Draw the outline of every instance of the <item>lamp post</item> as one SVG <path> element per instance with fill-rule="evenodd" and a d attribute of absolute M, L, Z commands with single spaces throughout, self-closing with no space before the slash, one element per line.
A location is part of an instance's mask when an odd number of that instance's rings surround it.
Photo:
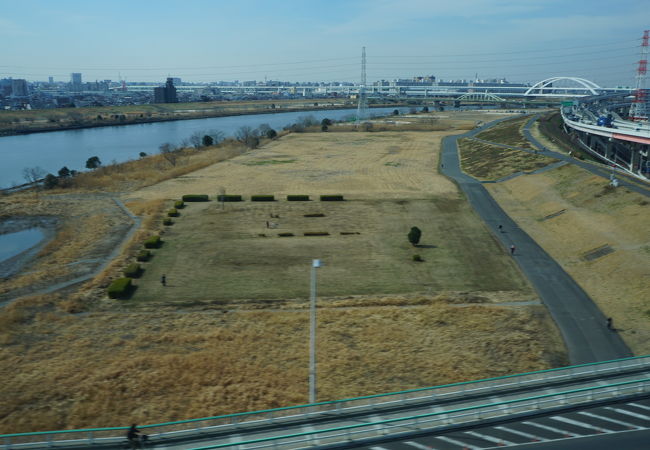
<path fill-rule="evenodd" d="M 311 267 L 311 278 L 310 301 L 310 345 L 309 380 L 309 403 L 316 403 L 316 351 L 315 347 L 316 341 L 316 270 L 321 267 L 321 261 L 317 259 L 313 259 Z"/>

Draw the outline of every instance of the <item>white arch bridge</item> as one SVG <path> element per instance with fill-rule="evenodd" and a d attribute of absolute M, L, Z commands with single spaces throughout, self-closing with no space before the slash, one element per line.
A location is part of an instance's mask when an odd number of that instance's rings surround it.
<path fill-rule="evenodd" d="M 525 96 L 546 97 L 588 96 L 591 95 L 598 95 L 605 90 L 594 82 L 583 78 L 573 77 L 551 77 L 536 83 L 524 93 Z"/>

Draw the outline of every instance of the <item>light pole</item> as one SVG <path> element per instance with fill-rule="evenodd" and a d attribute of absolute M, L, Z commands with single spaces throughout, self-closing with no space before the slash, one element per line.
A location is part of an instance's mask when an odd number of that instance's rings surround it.
<path fill-rule="evenodd" d="M 309 403 L 316 403 L 316 351 L 315 347 L 316 341 L 316 270 L 321 267 L 321 261 L 317 259 L 313 259 L 311 267 L 311 278 L 310 301 L 310 345 L 309 380 Z"/>

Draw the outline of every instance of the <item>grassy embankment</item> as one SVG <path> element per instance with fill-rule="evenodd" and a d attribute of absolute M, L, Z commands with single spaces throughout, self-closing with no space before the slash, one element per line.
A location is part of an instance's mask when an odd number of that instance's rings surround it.
<path fill-rule="evenodd" d="M 463 138 L 458 141 L 462 170 L 480 180 L 487 181 L 493 181 L 515 173 L 532 171 L 548 165 L 556 161 L 555 159 L 545 156 L 515 149 L 508 148 L 483 142 L 470 138 Z M 522 131 L 523 127 L 530 118 L 528 116 L 505 121 L 489 129 L 478 134 L 475 138 L 483 140 L 525 149 L 533 149 L 532 145 L 524 137 Z"/>
<path fill-rule="evenodd" d="M 165 243 L 146 267 L 135 296 L 129 300 L 108 300 L 104 288 L 130 260 L 139 238 L 108 271 L 75 292 L 18 301 L 0 312 L 0 376 L 6 381 L 0 391 L 6 406 L 0 415 L 1 432 L 146 423 L 288 405 L 307 402 L 307 299 L 309 260 L 321 256 L 326 263 L 319 275 L 319 314 L 320 400 L 402 389 L 552 367 L 567 362 L 559 335 L 541 305 L 528 304 L 535 296 L 510 259 L 468 209 L 454 185 L 435 172 L 442 133 L 392 133 L 296 133 L 234 158 L 122 195 L 128 206 L 143 214 L 152 230 L 160 226 L 160 206 L 187 193 L 230 193 L 274 195 L 344 193 L 347 202 L 326 205 L 316 201 L 300 206 L 286 203 L 229 205 L 220 213 L 215 202 L 188 205 L 163 236 Z M 271 233 L 292 229 L 297 231 L 330 230 L 330 236 L 280 238 Z M 422 248 L 411 248 L 405 235 L 413 224 L 423 229 Z M 158 274 L 164 271 L 169 276 L 170 290 L 161 291 Z M 319 209 L 326 217 L 305 219 L 304 213 Z M 425 261 L 419 264 L 410 257 L 417 251 Z M 278 228 L 266 229 L 266 220 L 278 223 Z M 339 235 L 340 231 L 356 231 L 359 235 Z"/>

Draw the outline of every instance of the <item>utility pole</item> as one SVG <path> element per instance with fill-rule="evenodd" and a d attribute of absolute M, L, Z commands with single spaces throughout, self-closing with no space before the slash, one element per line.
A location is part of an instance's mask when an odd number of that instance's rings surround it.
<path fill-rule="evenodd" d="M 321 261 L 317 259 L 313 259 L 311 267 L 311 278 L 310 301 L 310 351 L 309 374 L 309 403 L 311 404 L 316 403 L 316 339 L 316 272 L 319 267 L 321 267 Z"/>
<path fill-rule="evenodd" d="M 361 75 L 361 79 L 358 96 L 357 124 L 368 117 L 367 108 L 366 83 L 366 50 L 365 45 L 362 49 L 362 58 Z"/>

